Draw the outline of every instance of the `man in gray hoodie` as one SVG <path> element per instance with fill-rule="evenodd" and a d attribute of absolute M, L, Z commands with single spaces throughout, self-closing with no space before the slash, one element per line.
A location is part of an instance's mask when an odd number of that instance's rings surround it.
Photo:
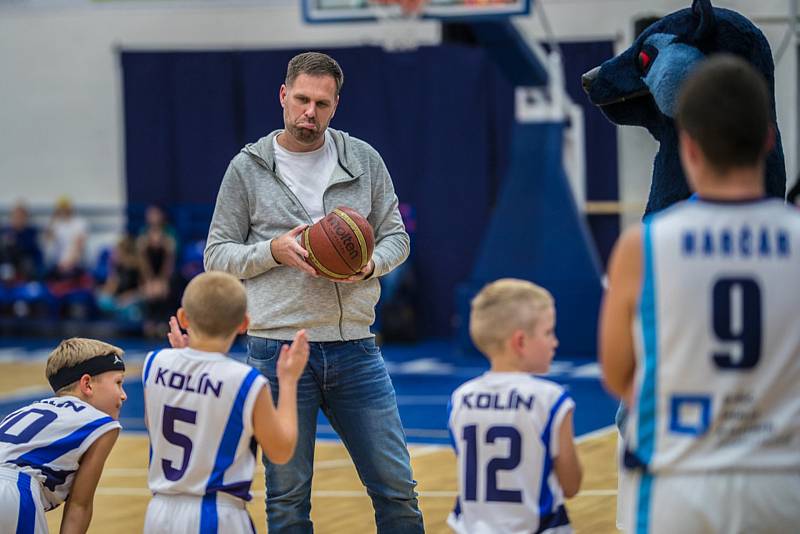
<path fill-rule="evenodd" d="M 285 127 L 247 146 L 232 159 L 221 184 L 204 254 L 205 269 L 226 271 L 245 281 L 250 318 L 247 361 L 268 377 L 275 399 L 278 387 L 276 365 L 281 346 L 292 338 L 297 330 L 305 329 L 311 342 L 311 357 L 298 385 L 298 443 L 293 459 L 285 465 L 270 464 L 265 457 L 269 532 L 311 533 L 310 498 L 317 416 L 320 407 L 347 447 L 374 506 L 378 533 L 415 533 L 424 531 L 394 389 L 370 329 L 380 292 L 379 277 L 401 264 L 409 255 L 409 239 L 402 222 L 392 181 L 380 155 L 367 143 L 328 127 L 336 109 L 343 78 L 338 62 L 323 53 L 308 52 L 294 57 L 289 64 L 285 82 L 279 91 Z M 357 274 L 340 283 L 321 278 L 305 261 L 307 253 L 296 240 L 301 231 L 338 206 L 349 206 L 365 216 L 374 229 L 376 244 L 372 260 Z"/>

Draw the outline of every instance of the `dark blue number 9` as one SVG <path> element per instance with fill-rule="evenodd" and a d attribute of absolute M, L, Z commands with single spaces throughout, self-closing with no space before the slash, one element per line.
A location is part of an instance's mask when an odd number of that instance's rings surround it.
<path fill-rule="evenodd" d="M 724 342 L 737 342 L 741 348 L 741 355 L 735 359 L 730 351 L 714 351 L 713 356 L 715 364 L 722 369 L 745 370 L 755 368 L 761 355 L 762 321 L 761 291 L 757 282 L 750 278 L 724 278 L 718 280 L 713 286 L 713 330 L 718 339 Z M 733 297 L 734 292 L 739 292 L 742 297 L 734 308 Z"/>
<path fill-rule="evenodd" d="M 17 444 L 27 443 L 32 439 L 58 416 L 55 412 L 49 410 L 34 408 L 21 412 L 6 421 L 0 428 L 0 441 L 8 443 Z M 14 434 L 8 432 L 13 426 L 25 417 L 33 413 L 38 414 L 39 417 L 29 423 L 25 429 L 18 433 Z"/>
<path fill-rule="evenodd" d="M 176 481 L 180 479 L 187 469 L 193 446 L 191 439 L 186 435 L 178 433 L 175 429 L 175 421 L 181 421 L 195 425 L 197 412 L 181 408 L 165 405 L 162 424 L 162 431 L 164 436 L 167 441 L 183 449 L 183 456 L 179 470 L 174 468 L 171 461 L 166 459 L 162 459 L 162 467 L 165 477 L 171 481 Z"/>
<path fill-rule="evenodd" d="M 495 458 L 487 463 L 486 484 L 486 502 L 522 502 L 522 495 L 520 490 L 505 490 L 497 488 L 497 472 L 503 470 L 513 470 L 519 465 L 521 458 L 521 436 L 515 427 L 503 425 L 491 426 L 487 431 L 485 439 L 486 443 L 493 443 L 498 439 L 509 439 L 509 453 L 507 457 Z M 477 439 L 477 425 L 470 425 L 463 428 L 462 437 L 467 445 L 465 453 L 464 501 L 477 501 L 477 472 L 478 468 Z"/>

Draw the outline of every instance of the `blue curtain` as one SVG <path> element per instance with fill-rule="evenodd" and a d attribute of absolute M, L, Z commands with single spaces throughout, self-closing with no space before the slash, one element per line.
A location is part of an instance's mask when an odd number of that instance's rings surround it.
<path fill-rule="evenodd" d="M 508 164 L 513 122 L 513 88 L 482 49 L 468 46 L 446 45 L 390 54 L 377 47 L 324 49 L 341 63 L 345 76 L 341 101 L 332 125 L 370 143 L 381 153 L 392 175 L 399 198 L 414 207 L 416 222 L 412 259 L 424 305 L 418 311 L 422 333 L 427 336 L 450 336 L 456 285 L 468 279 Z M 204 237 L 225 167 L 241 147 L 284 125 L 277 95 L 289 60 L 300 50 L 266 50 L 262 51 L 158 52 L 122 51 L 121 60 L 123 69 L 127 189 L 130 225 L 137 228 L 144 206 L 153 202 L 167 206 L 180 233 L 187 239 Z"/>
<path fill-rule="evenodd" d="M 586 198 L 591 201 L 615 201 L 619 199 L 618 182 L 617 127 L 605 118 L 599 109 L 589 101 L 581 86 L 581 75 L 615 55 L 612 41 L 600 41 L 596 42 L 574 42 L 560 43 L 564 69 L 566 89 L 572 100 L 582 107 L 584 115 L 586 164 Z M 605 265 L 611 250 L 620 230 L 620 219 L 618 215 L 590 215 L 588 221 L 602 264 Z"/>

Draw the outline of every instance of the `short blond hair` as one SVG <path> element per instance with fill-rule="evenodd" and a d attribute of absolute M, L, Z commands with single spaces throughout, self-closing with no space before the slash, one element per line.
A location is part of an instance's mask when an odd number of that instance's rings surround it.
<path fill-rule="evenodd" d="M 123 356 L 124 352 L 121 348 L 95 339 L 74 337 L 61 341 L 57 347 L 50 353 L 47 360 L 45 373 L 48 380 L 63 368 L 73 367 L 94 357 L 112 354 L 119 357 Z M 61 388 L 58 392 L 74 388 L 75 382 Z"/>
<path fill-rule="evenodd" d="M 192 279 L 187 286 L 182 297 L 182 306 L 192 329 L 203 335 L 211 337 L 226 337 L 234 333 L 241 324 L 245 317 L 247 309 L 247 297 L 243 284 L 235 276 L 222 272 L 204 272 Z"/>
<path fill-rule="evenodd" d="M 480 351 L 487 355 L 500 350 L 507 339 L 517 330 L 532 331 L 544 311 L 554 306 L 554 299 L 547 290 L 529 281 L 510 278 L 505 278 L 486 284 L 471 302 L 471 308 L 469 330 L 471 338 Z"/>

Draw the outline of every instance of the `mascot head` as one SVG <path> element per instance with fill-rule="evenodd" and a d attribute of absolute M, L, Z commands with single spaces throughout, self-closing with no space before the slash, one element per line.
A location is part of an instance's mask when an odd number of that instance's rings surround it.
<path fill-rule="evenodd" d="M 775 122 L 774 83 L 774 66 L 770 46 L 761 31 L 739 13 L 730 10 L 712 7 L 710 0 L 694 0 L 692 7 L 669 14 L 647 28 L 627 50 L 583 75 L 582 82 L 589 99 L 602 110 L 606 117 L 615 124 L 644 126 L 661 145 L 655 160 L 647 212 L 657 211 L 689 196 L 690 192 L 679 160 L 678 139 L 674 121 L 675 104 L 681 85 L 693 68 L 707 56 L 721 52 L 737 55 L 748 61 L 765 77 L 772 96 L 772 117 Z M 785 169 L 780 135 L 775 124 L 776 146 L 767 159 L 765 182 L 767 195 L 783 197 L 785 192 Z"/>

